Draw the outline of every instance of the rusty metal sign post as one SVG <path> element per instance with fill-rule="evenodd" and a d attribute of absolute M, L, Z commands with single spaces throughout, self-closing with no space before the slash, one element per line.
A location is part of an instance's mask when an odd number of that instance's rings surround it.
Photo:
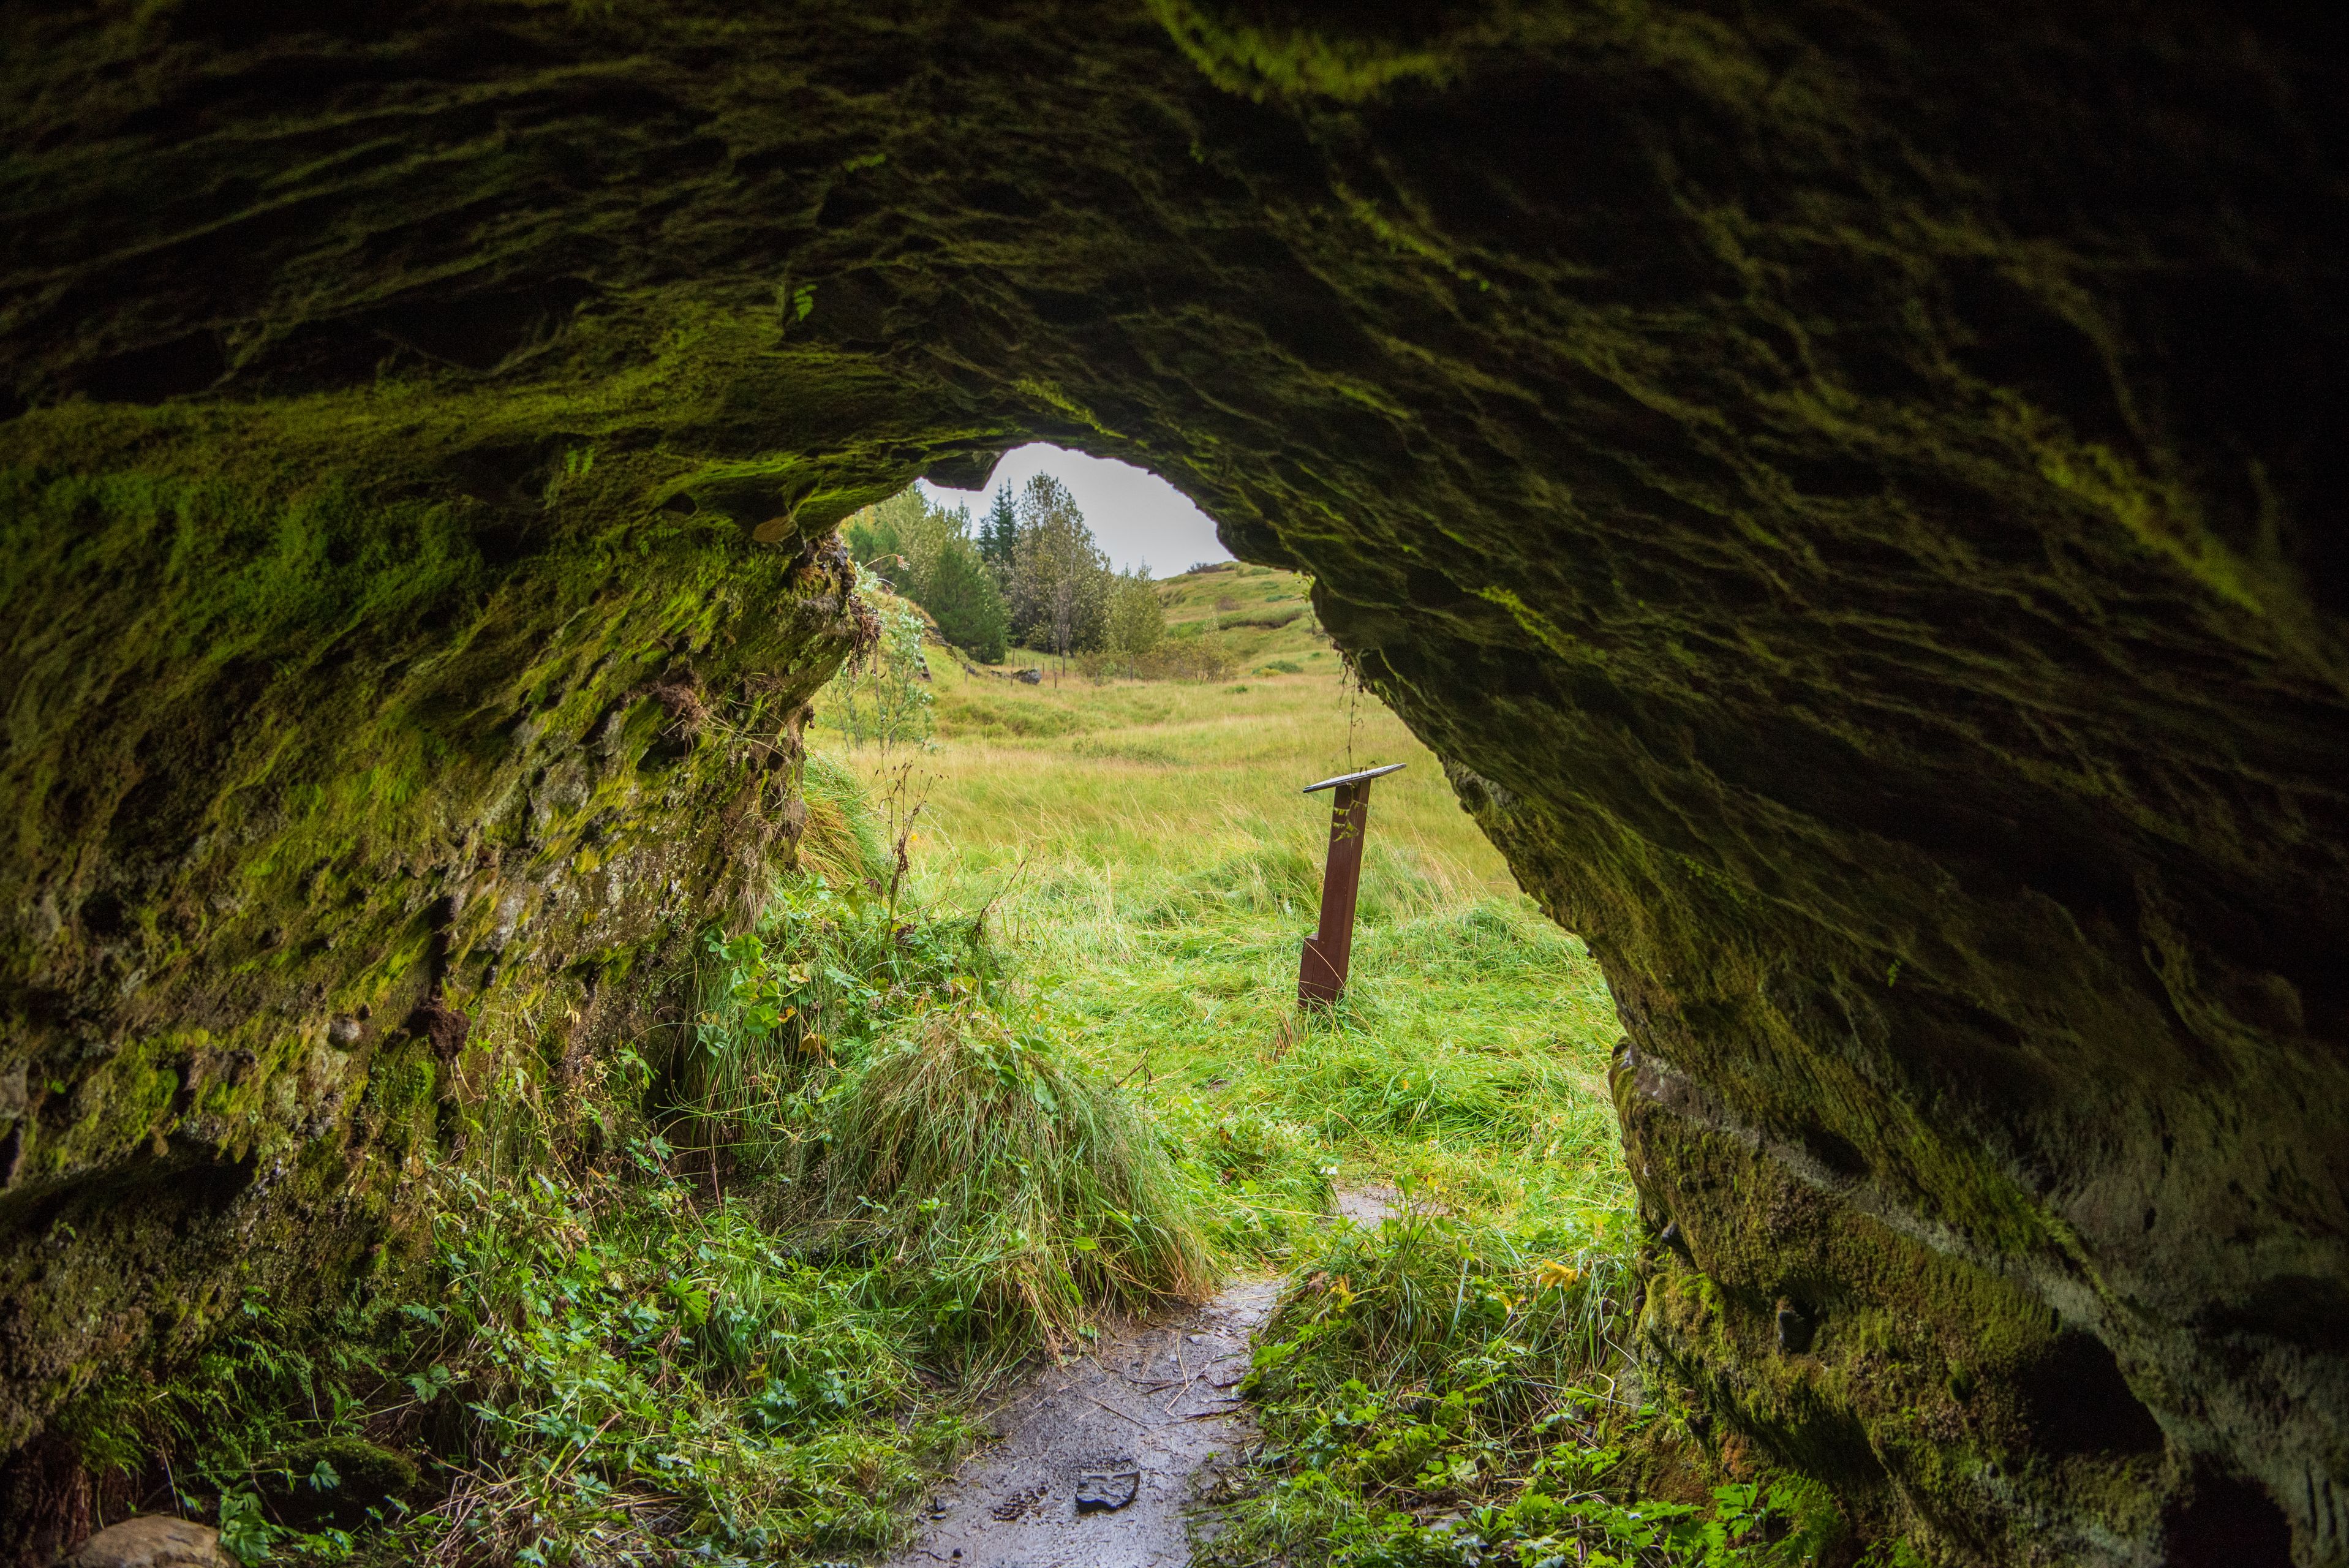
<path fill-rule="evenodd" d="M 1320 781 L 1306 788 L 1305 794 L 1334 789 L 1332 822 L 1318 934 L 1304 941 L 1299 987 L 1300 1006 L 1333 1005 L 1343 992 L 1348 977 L 1371 781 L 1407 766 L 1399 762 Z"/>

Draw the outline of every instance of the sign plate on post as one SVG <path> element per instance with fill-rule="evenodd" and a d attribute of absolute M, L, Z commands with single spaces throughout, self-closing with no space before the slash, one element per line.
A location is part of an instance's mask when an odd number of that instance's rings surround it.
<path fill-rule="evenodd" d="M 1328 779 L 1306 787 L 1304 794 L 1334 789 L 1330 839 L 1317 934 L 1304 941 L 1300 968 L 1299 1004 L 1333 1005 L 1344 990 L 1348 976 L 1371 781 L 1407 766 L 1399 762 Z"/>

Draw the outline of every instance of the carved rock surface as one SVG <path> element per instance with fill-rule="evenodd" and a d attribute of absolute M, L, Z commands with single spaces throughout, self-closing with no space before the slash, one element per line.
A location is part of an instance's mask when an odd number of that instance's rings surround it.
<path fill-rule="evenodd" d="M 926 469 L 968 476 L 1031 436 L 1149 465 L 1199 500 L 1241 554 L 1311 570 L 1323 621 L 1424 738 L 1529 887 L 1605 964 L 1628 1033 L 1616 1087 L 1654 1245 L 1641 1336 L 1713 1413 L 1952 1562 L 2349 1561 L 2349 695 L 2344 37 L 2321 8 L 1707 5 L 1214 4 L 399 4 L 274 12 L 187 0 L 176 5 L 6 10 L 0 256 L 7 617 L 5 1051 L 0 1422 L 27 1439 L 84 1367 L 164 1356 L 202 1329 L 120 1282 L 146 1276 L 199 1306 L 233 1295 L 233 1219 L 158 1219 L 124 1197 L 161 1189 L 329 1252 L 355 1234 L 352 1130 L 452 1028 L 440 1016 L 625 970 L 616 956 L 723 905 L 767 840 L 711 830 L 754 761 L 694 738 L 675 785 L 650 785 L 671 715 L 810 691 L 850 634 L 776 613 L 832 521 Z"/>

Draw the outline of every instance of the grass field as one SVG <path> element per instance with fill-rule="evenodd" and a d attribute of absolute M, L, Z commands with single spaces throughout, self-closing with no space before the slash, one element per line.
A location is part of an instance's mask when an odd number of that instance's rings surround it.
<path fill-rule="evenodd" d="M 1231 1565 L 1803 1563 L 1840 1527 L 1832 1505 L 1795 1487 L 1723 1486 L 1681 1466 L 1680 1497 L 1630 1501 L 1622 1444 L 1682 1445 L 1640 1393 L 1624 1352 L 1632 1213 L 1604 1071 L 1620 1030 L 1602 976 L 1578 940 L 1540 916 L 1453 796 L 1438 761 L 1379 702 L 1350 686 L 1295 575 L 1236 565 L 1163 583 L 1173 637 L 1216 638 L 1235 677 L 1213 682 L 1017 681 L 930 650 L 935 737 L 917 748 L 843 749 L 844 737 L 815 730 L 905 838 L 913 895 L 930 911 L 980 912 L 1009 966 L 1005 1006 L 1063 1056 L 1120 1088 L 1164 1135 L 1225 1271 L 1281 1271 L 1284 1293 L 1247 1384 L 1265 1438 L 1201 1544 L 1201 1562 Z M 1315 926 L 1330 808 L 1306 782 L 1388 761 L 1409 766 L 1374 786 L 1351 985 L 1335 1010 L 1301 1015 L 1296 995 L 1300 939 Z M 1373 1228 L 1332 1218 L 1346 1189 L 1399 1191 L 1405 1218 Z M 1006 668 L 1058 665 L 1017 649 Z"/>
<path fill-rule="evenodd" d="M 1328 1206 L 1330 1185 L 1402 1183 L 1425 1202 L 1492 1222 L 1581 1222 L 1601 1231 L 1626 1201 L 1603 1069 L 1619 1031 L 1602 978 L 1578 942 L 1539 916 L 1454 796 L 1438 762 L 1375 698 L 1353 689 L 1313 621 L 1301 578 L 1260 567 L 1232 566 L 1165 583 L 1171 635 L 1214 635 L 1232 645 L 1238 677 L 1217 683 L 1055 680 L 1049 660 L 1015 654 L 1006 667 L 1042 665 L 1046 681 L 1030 686 L 931 649 L 936 734 L 928 748 L 853 749 L 818 726 L 814 744 L 837 749 L 885 808 L 921 809 L 909 846 L 916 893 L 936 905 L 985 907 L 1038 1011 L 1216 1171 L 1221 1201 L 1210 1221 L 1240 1249 L 1278 1249 Z M 1302 785 L 1355 768 L 1408 763 L 1374 787 L 1352 986 L 1333 1016 L 1301 1020 L 1295 1001 L 1299 944 L 1315 924 L 1330 798 L 1300 794 Z"/>

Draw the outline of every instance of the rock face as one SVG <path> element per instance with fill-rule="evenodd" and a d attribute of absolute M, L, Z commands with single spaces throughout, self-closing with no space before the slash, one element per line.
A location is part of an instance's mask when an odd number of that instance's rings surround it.
<path fill-rule="evenodd" d="M 1653 1233 L 1641 1333 L 1713 1422 L 1812 1470 L 1951 1563 L 2349 1562 L 2349 669 L 2344 375 L 2344 39 L 2318 8 L 1463 5 L 1440 15 L 1323 1 L 993 5 L 440 3 L 311 8 L 297 24 L 186 0 L 175 5 L 5 12 L 5 352 L 8 851 L 0 1099 L 0 1433 L 22 1443 L 90 1376 L 171 1356 L 248 1284 L 363 1267 L 404 1160 L 460 1083 L 468 1020 L 532 1007 L 551 1061 L 582 1061 L 675 934 L 723 909 L 788 842 L 792 714 L 853 636 L 822 535 L 848 509 L 927 469 L 964 482 L 1030 436 L 1150 465 L 1202 501 L 1241 554 L 1310 569 L 1323 621 L 1431 744 L 1526 883 L 1604 962 L 1626 1023 L 1618 1098 Z"/>

